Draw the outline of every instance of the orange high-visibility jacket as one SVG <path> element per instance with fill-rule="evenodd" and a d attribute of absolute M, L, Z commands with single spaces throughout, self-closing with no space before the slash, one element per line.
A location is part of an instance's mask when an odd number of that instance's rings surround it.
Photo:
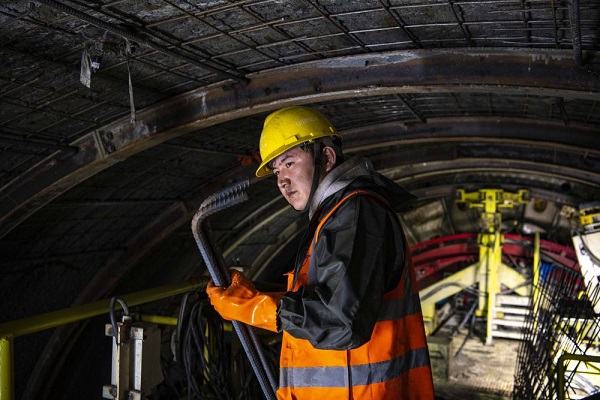
<path fill-rule="evenodd" d="M 310 305 L 302 304 L 301 311 L 289 312 L 285 308 L 294 308 L 289 303 L 303 303 L 296 296 L 309 296 L 302 293 L 310 291 L 313 298 L 315 289 L 309 287 L 321 278 L 317 275 L 330 272 L 310 271 L 309 267 L 318 268 L 310 260 L 319 255 L 313 253 L 321 240 L 332 242 L 334 238 L 321 232 L 323 227 L 342 206 L 352 209 L 381 208 L 376 212 L 396 216 L 380 195 L 362 190 L 354 190 L 337 199 L 335 203 L 319 221 L 301 268 L 288 276 L 288 292 L 278 310 L 282 325 L 283 337 L 280 365 L 280 383 L 277 393 L 278 399 L 378 399 L 434 399 L 434 394 L 430 364 L 417 287 L 408 255 L 402 257 L 403 265 L 399 266 L 400 274 L 394 288 L 362 301 L 377 303 L 372 324 L 364 323 L 367 327 L 372 326 L 372 332 L 359 332 L 357 339 L 347 338 L 340 333 L 334 342 L 346 347 L 337 350 L 329 338 L 318 337 L 319 329 L 326 331 L 331 317 L 325 315 L 327 310 L 311 314 Z M 356 310 L 352 310 L 357 304 L 338 305 L 330 307 L 340 314 L 340 319 L 345 318 L 344 314 L 354 315 Z M 345 301 L 329 297 L 325 290 L 321 294 L 316 291 L 324 304 Z M 377 257 L 377 252 L 389 252 L 394 250 L 382 248 L 373 250 L 369 257 Z M 299 337 L 307 330 L 312 330 L 317 336 Z M 351 290 L 362 283 L 355 282 L 345 287 L 344 291 Z M 298 328 L 293 327 L 295 318 L 302 321 Z M 368 281 L 375 278 L 376 274 L 368 277 Z M 353 331 L 351 325 L 346 331 Z M 326 245 L 336 247 L 331 242 Z M 353 299 L 353 293 L 347 297 Z M 377 245 L 378 239 L 372 242 Z"/>

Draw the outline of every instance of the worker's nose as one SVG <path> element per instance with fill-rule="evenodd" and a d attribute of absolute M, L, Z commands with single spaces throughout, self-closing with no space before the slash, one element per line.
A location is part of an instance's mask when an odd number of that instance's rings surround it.
<path fill-rule="evenodd" d="M 282 172 L 280 172 L 277 176 L 277 183 L 280 190 L 283 190 L 290 182 L 289 177 L 285 174 Z"/>

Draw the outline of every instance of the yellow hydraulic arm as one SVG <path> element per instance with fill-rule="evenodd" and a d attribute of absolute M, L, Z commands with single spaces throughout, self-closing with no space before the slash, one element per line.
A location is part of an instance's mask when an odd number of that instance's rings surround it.
<path fill-rule="evenodd" d="M 527 204 L 530 199 L 529 191 L 522 189 L 514 193 L 505 191 L 501 189 L 481 189 L 471 192 L 467 192 L 459 188 L 456 193 L 456 202 L 465 204 L 470 208 L 477 208 L 483 210 L 480 217 L 483 225 L 478 237 L 478 241 L 480 248 L 478 279 L 480 287 L 479 315 L 486 315 L 487 320 L 486 333 L 486 344 L 492 344 L 492 325 L 494 314 L 494 304 L 496 296 L 500 291 L 499 273 L 502 259 L 502 244 L 504 240 L 504 236 L 501 232 L 502 216 L 498 209 L 505 208 L 512 208 L 516 204 Z"/>

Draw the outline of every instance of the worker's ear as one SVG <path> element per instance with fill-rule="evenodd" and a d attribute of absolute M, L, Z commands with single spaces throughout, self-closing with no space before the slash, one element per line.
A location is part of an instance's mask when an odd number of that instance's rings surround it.
<path fill-rule="evenodd" d="M 337 159 L 335 158 L 337 157 L 335 152 L 333 148 L 329 146 L 325 146 L 322 152 L 322 164 L 325 171 L 327 173 L 329 172 L 335 167 Z"/>

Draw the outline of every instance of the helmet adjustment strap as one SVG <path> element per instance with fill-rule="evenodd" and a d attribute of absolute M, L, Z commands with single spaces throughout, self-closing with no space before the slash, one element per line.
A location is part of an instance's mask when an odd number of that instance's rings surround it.
<path fill-rule="evenodd" d="M 313 150 L 313 163 L 314 167 L 313 178 L 312 182 L 311 189 L 307 202 L 302 212 L 307 211 L 310 207 L 311 202 L 318 185 L 319 181 L 321 164 L 321 160 L 323 145 L 320 140 L 315 140 Z"/>

